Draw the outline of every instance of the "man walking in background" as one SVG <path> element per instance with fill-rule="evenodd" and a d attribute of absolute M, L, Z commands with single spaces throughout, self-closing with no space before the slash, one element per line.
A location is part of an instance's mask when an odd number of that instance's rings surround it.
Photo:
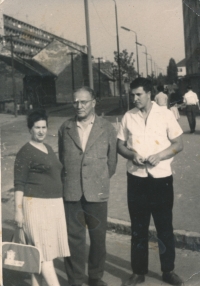
<path fill-rule="evenodd" d="M 163 85 L 159 85 L 158 87 L 157 85 L 157 90 L 160 92 L 155 96 L 154 100 L 159 106 L 167 108 L 168 106 L 168 98 L 167 94 L 164 93 L 164 87 Z"/>
<path fill-rule="evenodd" d="M 72 256 L 65 258 L 65 265 L 70 285 L 78 286 L 83 284 L 85 276 L 85 259 L 86 237 L 86 225 L 88 228 L 90 238 L 89 259 L 88 264 L 89 286 L 106 286 L 107 284 L 102 280 L 106 255 L 106 249 L 105 245 L 107 224 L 107 202 L 109 195 L 109 180 L 115 172 L 117 160 L 116 143 L 116 133 L 114 127 L 106 120 L 95 115 L 95 107 L 96 101 L 94 95 L 94 91 L 88 87 L 83 87 L 74 92 L 74 107 L 76 116 L 64 122 L 59 131 L 59 158 L 63 165 L 64 198 L 70 251 Z"/>
<path fill-rule="evenodd" d="M 173 272 L 175 257 L 175 250 L 172 220 L 173 196 L 173 180 L 171 168 L 171 163 L 175 154 L 179 153 L 183 148 L 181 135 L 182 131 L 174 116 L 170 110 L 161 108 L 154 102 L 151 102 L 151 94 L 152 86 L 151 81 L 145 78 L 137 78 L 130 84 L 131 93 L 134 98 L 135 108 L 127 112 L 124 116 L 121 123 L 118 134 L 118 153 L 128 160 L 127 165 L 128 201 L 128 205 L 131 222 L 132 233 L 131 250 L 131 262 L 133 274 L 130 278 L 124 285 L 136 285 L 145 281 L 145 276 L 148 272 L 148 232 L 151 214 L 153 217 L 159 243 L 162 247 L 162 251 L 160 251 L 160 258 L 163 282 L 164 281 L 172 285 L 182 285 L 182 280 Z"/>
<path fill-rule="evenodd" d="M 192 87 L 191 86 L 187 86 L 187 92 L 183 97 L 183 102 L 185 103 L 186 107 L 186 113 L 188 120 L 190 128 L 190 133 L 195 133 L 196 123 L 196 114 L 197 108 L 200 109 L 199 102 L 199 98 L 198 100 L 197 94 L 192 91 Z"/>

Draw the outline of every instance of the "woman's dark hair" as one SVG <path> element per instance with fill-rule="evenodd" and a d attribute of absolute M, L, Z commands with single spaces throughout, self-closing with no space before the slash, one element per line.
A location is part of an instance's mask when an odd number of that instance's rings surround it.
<path fill-rule="evenodd" d="M 30 130 L 34 125 L 34 123 L 41 120 L 45 120 L 48 126 L 48 117 L 45 110 L 43 109 L 37 109 L 33 110 L 28 114 L 27 119 L 27 125 Z"/>

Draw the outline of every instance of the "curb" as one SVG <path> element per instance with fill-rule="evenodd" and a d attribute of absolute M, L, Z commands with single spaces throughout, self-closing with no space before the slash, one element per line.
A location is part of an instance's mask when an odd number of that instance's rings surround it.
<path fill-rule="evenodd" d="M 175 247 L 195 251 L 200 251 L 200 233 L 187 231 L 183 230 L 174 230 L 175 246 Z M 128 235 L 131 235 L 131 223 L 126 221 L 116 219 L 108 217 L 107 225 L 107 229 L 117 233 Z M 153 241 L 157 240 L 157 234 L 156 230 L 154 226 L 150 226 L 149 229 L 149 239 L 153 240 Z"/>

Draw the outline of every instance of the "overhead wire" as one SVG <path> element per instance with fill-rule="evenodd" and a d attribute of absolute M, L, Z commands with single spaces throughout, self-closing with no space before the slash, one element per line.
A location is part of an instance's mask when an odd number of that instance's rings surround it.
<path fill-rule="evenodd" d="M 111 35 L 108 31 L 104 25 L 102 20 L 94 4 L 93 0 L 91 0 L 97 15 L 101 23 L 104 28 L 104 29 L 108 35 L 109 35 L 114 38 L 116 36 Z"/>

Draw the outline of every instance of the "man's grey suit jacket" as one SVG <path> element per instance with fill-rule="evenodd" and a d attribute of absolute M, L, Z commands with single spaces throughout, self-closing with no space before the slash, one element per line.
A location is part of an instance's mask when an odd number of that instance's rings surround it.
<path fill-rule="evenodd" d="M 63 175 L 64 197 L 65 201 L 79 201 L 83 194 L 88 202 L 100 202 L 107 201 L 109 194 L 109 180 L 114 173 L 115 173 L 117 161 L 116 140 L 116 132 L 111 123 L 104 119 L 95 115 L 94 123 L 90 133 L 86 147 L 85 152 L 82 151 L 81 144 L 79 137 L 75 118 L 70 119 L 63 123 L 59 130 L 58 136 L 59 158 L 63 166 Z"/>

